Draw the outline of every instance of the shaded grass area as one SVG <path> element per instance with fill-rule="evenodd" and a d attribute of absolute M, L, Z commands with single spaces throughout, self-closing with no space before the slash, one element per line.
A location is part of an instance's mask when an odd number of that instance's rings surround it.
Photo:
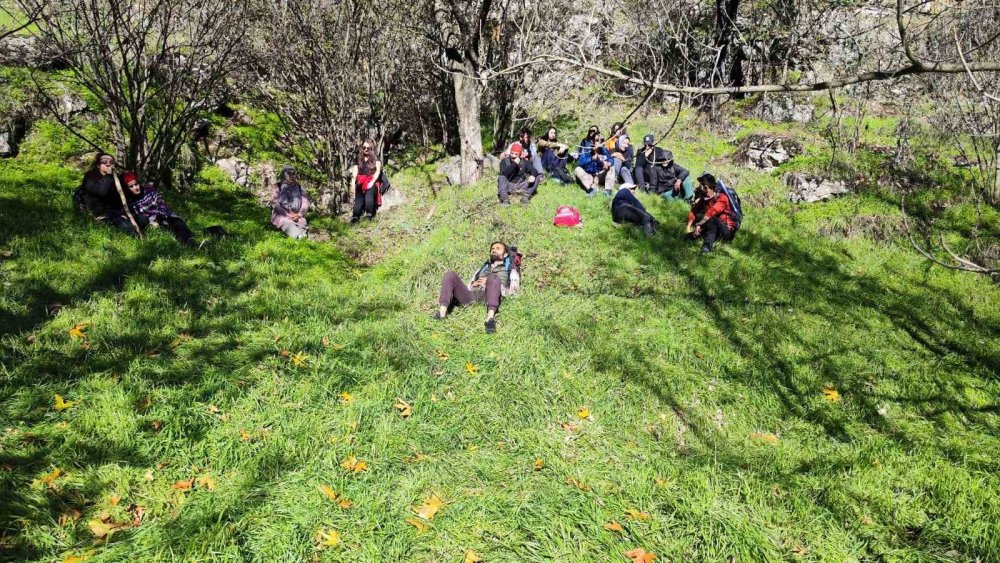
<path fill-rule="evenodd" d="M 196 229 L 223 223 L 232 234 L 198 252 L 181 249 L 163 232 L 135 241 L 70 214 L 69 195 L 78 178 L 59 166 L 0 163 L 0 238 L 13 255 L 0 263 L 4 291 L 0 304 L 0 554 L 13 559 L 50 559 L 85 553 L 113 560 L 458 560 L 470 548 L 488 560 L 612 560 L 639 546 L 667 560 L 989 560 L 1000 558 L 998 367 L 1000 363 L 1000 290 L 973 276 L 933 268 L 898 242 L 818 236 L 820 227 L 864 210 L 891 216 L 895 208 L 874 193 L 809 207 L 782 204 L 777 178 L 727 169 L 747 195 L 778 193 L 766 207 L 753 207 L 736 241 L 708 257 L 679 241 L 684 208 L 644 198 L 666 228 L 655 240 L 610 225 L 606 201 L 584 199 L 579 189 L 546 183 L 530 207 L 498 208 L 490 181 L 465 189 L 429 188 L 422 172 L 398 177 L 411 203 L 327 244 L 287 241 L 267 227 L 267 212 L 210 173 L 179 208 Z M 462 309 L 443 323 L 430 319 L 443 271 L 472 271 L 496 237 L 515 243 L 526 253 L 524 292 L 503 305 L 497 336 L 483 335 L 481 308 Z M 582 230 L 550 227 L 557 205 L 579 205 L 586 219 Z M 424 531 L 406 522 L 432 492 L 446 503 Z M 675 150 L 697 172 L 709 157 L 691 143 Z M 91 524 L 96 521 L 123 527 L 95 545 Z M 318 530 L 340 531 L 342 545 L 317 546 Z M 353 473 L 340 466 L 351 455 L 369 464 L 366 471 Z M 352 502 L 344 509 L 319 492 L 322 484 Z M 413 416 L 403 419 L 393 406 L 398 398 L 414 404 Z M 76 323 L 88 323 L 86 343 L 67 334 Z M 53 407 L 56 393 L 75 404 L 61 413 Z M 828 385 L 840 393 L 836 403 L 822 395 Z M 40 480 L 57 468 L 65 472 L 47 484 Z M 602 527 L 613 520 L 623 524 L 621 534 Z"/>

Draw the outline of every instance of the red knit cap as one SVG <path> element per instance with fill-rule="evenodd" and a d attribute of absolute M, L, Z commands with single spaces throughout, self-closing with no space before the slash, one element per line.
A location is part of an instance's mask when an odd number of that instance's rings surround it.
<path fill-rule="evenodd" d="M 513 142 L 508 149 L 508 153 L 513 156 L 513 155 L 520 156 L 523 152 L 523 148 L 520 142 Z"/>
<path fill-rule="evenodd" d="M 126 171 L 123 175 L 123 179 L 125 184 L 127 185 L 134 181 L 137 181 L 138 178 L 136 173 L 131 171 Z"/>

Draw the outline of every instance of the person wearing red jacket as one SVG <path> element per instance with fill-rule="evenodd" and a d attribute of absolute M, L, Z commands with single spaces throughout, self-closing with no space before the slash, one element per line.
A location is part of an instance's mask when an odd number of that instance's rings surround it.
<path fill-rule="evenodd" d="M 718 189 L 715 177 L 710 174 L 705 174 L 698 178 L 705 190 L 705 211 L 703 217 L 694 225 L 694 237 L 703 237 L 702 253 L 710 253 L 716 241 L 721 240 L 727 241 L 732 239 L 737 227 L 729 200 L 725 193 Z"/>

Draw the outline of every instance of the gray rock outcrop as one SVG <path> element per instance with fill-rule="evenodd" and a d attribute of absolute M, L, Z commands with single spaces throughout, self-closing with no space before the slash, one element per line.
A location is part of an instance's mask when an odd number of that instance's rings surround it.
<path fill-rule="evenodd" d="M 789 196 L 789 200 L 794 203 L 810 203 L 827 200 L 834 197 L 851 193 L 845 181 L 827 179 L 802 173 L 792 173 L 785 176 L 785 182 L 791 189 Z"/>
<path fill-rule="evenodd" d="M 771 171 L 802 153 L 801 145 L 796 141 L 790 138 L 776 135 L 760 134 L 754 134 L 745 139 L 738 154 L 744 156 L 744 165 L 751 169 L 765 171 Z"/>

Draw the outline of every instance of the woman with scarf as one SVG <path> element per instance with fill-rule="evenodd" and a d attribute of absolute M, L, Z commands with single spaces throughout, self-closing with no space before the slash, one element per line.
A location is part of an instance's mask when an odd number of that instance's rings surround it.
<path fill-rule="evenodd" d="M 370 139 L 365 139 L 361 144 L 355 165 L 350 168 L 351 183 L 354 187 L 354 203 L 351 223 L 359 222 L 363 214 L 365 219 L 373 220 L 378 209 L 382 203 L 382 194 L 388 183 L 383 173 L 382 164 L 375 156 L 375 143 Z"/>
<path fill-rule="evenodd" d="M 292 166 L 285 166 L 281 172 L 279 182 L 271 190 L 271 204 L 272 210 L 271 223 L 280 230 L 293 239 L 304 239 L 307 235 L 307 223 L 305 215 L 309 207 L 309 201 L 306 193 L 299 183 L 297 171 Z"/>
<path fill-rule="evenodd" d="M 74 206 L 77 210 L 91 213 L 95 220 L 113 225 L 117 228 L 134 236 L 138 236 L 138 232 L 126 214 L 123 202 L 123 193 L 119 193 L 115 180 L 115 160 L 111 155 L 99 152 L 92 166 L 84 176 L 80 186 L 76 190 L 73 195 Z"/>

